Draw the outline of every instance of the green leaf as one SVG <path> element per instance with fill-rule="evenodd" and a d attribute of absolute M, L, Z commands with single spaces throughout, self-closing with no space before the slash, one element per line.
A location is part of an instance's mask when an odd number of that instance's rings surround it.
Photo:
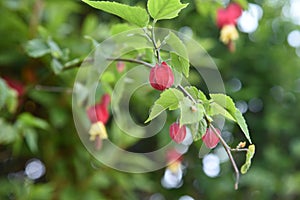
<path fill-rule="evenodd" d="M 0 78 L 0 109 L 4 106 L 8 95 L 8 89 L 6 84 L 4 80 Z"/>
<path fill-rule="evenodd" d="M 184 74 L 187 78 L 189 75 L 189 70 L 190 64 L 189 66 L 189 61 L 184 58 L 173 52 L 170 52 L 171 56 L 171 66 L 179 72 Z"/>
<path fill-rule="evenodd" d="M 235 118 L 224 108 L 218 104 L 214 102 L 213 101 L 210 105 L 210 111 L 209 115 L 213 116 L 217 115 L 221 115 L 230 120 L 236 122 Z"/>
<path fill-rule="evenodd" d="M 239 125 L 245 136 L 250 143 L 251 145 L 252 143 L 249 132 L 247 124 L 241 112 L 239 111 L 241 110 L 236 109 L 235 116 L 236 121 L 238 125 Z"/>
<path fill-rule="evenodd" d="M 12 89 L 11 89 L 9 90 L 8 91 L 8 95 L 6 100 L 6 104 L 7 108 L 10 113 L 14 113 L 16 110 L 18 106 L 18 95 L 16 91 Z"/>
<path fill-rule="evenodd" d="M 82 1 L 93 7 L 109 13 L 112 14 L 116 15 L 127 21 L 140 27 L 146 27 L 149 21 L 149 17 L 146 10 L 142 8 L 134 6 L 130 6 L 122 4 L 116 2 L 100 1 L 94 1 L 84 0 Z"/>
<path fill-rule="evenodd" d="M 167 19 L 171 19 L 177 17 L 179 12 L 184 8 L 187 7 L 188 4 L 183 4 L 179 1 L 181 0 L 148 0 L 147 7 L 150 15 L 153 19 L 158 20 Z"/>
<path fill-rule="evenodd" d="M 196 141 L 202 138 L 202 136 L 206 133 L 207 127 L 207 123 L 205 119 L 203 117 L 200 121 L 200 122 L 195 123 L 191 124 L 191 131 L 193 136 L 193 140 Z"/>
<path fill-rule="evenodd" d="M 101 81 L 103 82 L 110 83 L 114 83 L 116 79 L 116 78 L 113 72 L 109 71 L 105 71 L 102 75 L 101 77 Z"/>
<path fill-rule="evenodd" d="M 130 25 L 126 23 L 120 23 L 118 24 L 113 24 L 110 30 L 112 34 L 113 35 L 121 33 L 127 31 L 137 28 L 136 26 Z"/>
<path fill-rule="evenodd" d="M 168 35 L 164 39 L 167 45 L 167 47 L 164 47 L 163 45 L 163 49 L 170 52 L 173 52 L 179 56 L 180 56 L 188 61 L 189 58 L 188 55 L 187 49 L 185 45 L 181 39 L 173 32 L 170 31 Z"/>
<path fill-rule="evenodd" d="M 29 113 L 22 113 L 18 118 L 18 122 L 19 122 L 25 126 L 26 127 L 31 127 L 43 129 L 43 130 L 47 130 L 49 128 L 49 124 L 44 120 L 41 119 L 34 116 Z"/>
<path fill-rule="evenodd" d="M 24 136 L 27 144 L 31 152 L 36 153 L 38 151 L 38 147 L 37 143 L 38 141 L 37 134 L 35 130 L 30 128 L 27 128 L 23 130 Z"/>
<path fill-rule="evenodd" d="M 246 154 L 246 159 L 245 163 L 241 168 L 241 173 L 244 174 L 247 172 L 251 165 L 251 161 L 255 153 L 255 145 L 253 144 L 251 145 L 249 145 L 248 150 Z"/>
<path fill-rule="evenodd" d="M 148 119 L 144 122 L 146 123 L 150 121 L 159 115 L 160 113 L 169 108 L 170 110 L 174 110 L 178 108 L 179 104 L 179 103 L 184 97 L 184 96 L 181 91 L 178 90 L 174 88 L 169 88 L 161 93 L 159 99 L 158 98 L 151 109 Z"/>
<path fill-rule="evenodd" d="M 203 101 L 203 102 L 208 100 L 205 94 L 200 90 L 199 90 L 194 86 L 189 86 L 185 87 L 185 88 L 190 95 L 191 93 L 191 95 L 194 99 Z"/>
<path fill-rule="evenodd" d="M 50 53 L 51 51 L 47 44 L 44 40 L 40 39 L 35 39 L 28 41 L 25 45 L 25 50 L 28 55 L 34 58 L 42 57 L 43 56 Z"/>
<path fill-rule="evenodd" d="M 51 62 L 51 67 L 55 74 L 59 74 L 63 69 L 64 67 L 62 63 L 55 58 L 53 58 Z"/>
<path fill-rule="evenodd" d="M 0 119 L 0 144 L 6 144 L 13 143 L 15 140 L 17 135 L 17 131 L 12 127 L 14 126 L 12 126 L 1 118 Z"/>
<path fill-rule="evenodd" d="M 228 96 L 224 94 L 218 93 L 220 94 L 210 94 L 210 96 L 213 100 L 215 102 L 224 108 L 226 108 L 231 115 L 234 116 L 235 116 L 235 114 L 236 108 L 234 103 L 232 99 Z"/>
<path fill-rule="evenodd" d="M 180 124 L 182 125 L 186 124 L 190 124 L 198 122 L 203 118 L 204 114 L 204 108 L 202 104 L 196 104 L 191 101 L 188 97 L 185 97 L 180 103 L 180 108 L 181 112 L 180 119 Z"/>
<path fill-rule="evenodd" d="M 54 42 L 50 37 L 47 42 L 48 46 L 49 45 L 52 57 L 59 59 L 60 58 L 63 56 L 63 52 L 62 51 L 56 42 Z"/>
<path fill-rule="evenodd" d="M 249 132 L 247 124 L 241 112 L 236 108 L 234 103 L 232 99 L 228 96 L 224 94 L 210 94 L 210 95 L 214 102 L 218 104 L 227 110 L 235 120 L 243 132 L 245 136 L 250 143 L 252 143 Z M 226 114 L 226 115 L 228 114 L 224 113 L 222 114 Z"/>

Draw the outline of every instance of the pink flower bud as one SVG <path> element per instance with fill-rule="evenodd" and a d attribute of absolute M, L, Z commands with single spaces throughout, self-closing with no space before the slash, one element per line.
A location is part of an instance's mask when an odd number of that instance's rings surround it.
<path fill-rule="evenodd" d="M 157 64 L 151 69 L 149 79 L 151 86 L 155 89 L 162 91 L 166 89 L 166 88 L 170 88 L 174 82 L 174 76 L 172 71 L 170 67 L 164 62 L 163 61 L 160 65 L 158 64 Z"/>
<path fill-rule="evenodd" d="M 106 124 L 108 120 L 110 115 L 109 116 L 108 108 L 107 108 L 109 104 L 110 100 L 110 96 L 108 94 L 104 94 L 102 97 L 101 102 L 95 105 L 88 108 L 87 110 L 87 114 L 91 122 L 92 123 L 99 122 L 99 121 L 105 124 Z"/>
<path fill-rule="evenodd" d="M 227 8 L 223 9 L 218 9 L 217 12 L 216 22 L 218 27 L 221 28 L 226 25 L 233 25 L 235 26 L 237 22 L 237 19 L 241 16 L 242 12 L 242 10 L 241 6 L 236 3 L 230 3 Z"/>
<path fill-rule="evenodd" d="M 184 139 L 186 135 L 186 127 L 184 125 L 180 127 L 180 124 L 176 122 L 172 123 L 174 124 L 171 124 L 169 131 L 170 136 L 172 139 L 173 140 L 177 143 L 181 143 Z"/>
<path fill-rule="evenodd" d="M 125 63 L 121 61 L 119 61 L 118 63 L 117 61 L 116 67 L 118 72 L 120 73 L 124 71 L 125 67 Z"/>
<path fill-rule="evenodd" d="M 211 149 L 215 148 L 219 142 L 219 139 L 212 129 L 212 128 L 209 127 L 206 131 L 206 132 L 202 137 L 202 139 L 206 146 Z M 215 128 L 218 134 L 220 135 L 220 130 L 216 128 Z"/>

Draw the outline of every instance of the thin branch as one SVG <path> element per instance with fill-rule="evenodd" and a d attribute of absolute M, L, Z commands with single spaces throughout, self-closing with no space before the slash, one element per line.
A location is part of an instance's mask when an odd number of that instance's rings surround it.
<path fill-rule="evenodd" d="M 177 87 L 189 98 L 191 99 L 189 100 L 192 100 L 196 105 L 197 101 L 188 93 L 188 90 L 187 92 L 183 86 L 179 84 Z"/>
<path fill-rule="evenodd" d="M 37 85 L 35 87 L 36 90 L 51 92 L 58 92 L 56 93 L 63 92 L 72 93 L 72 89 L 70 88 L 61 87 L 53 86 Z"/>
<path fill-rule="evenodd" d="M 210 126 L 215 134 L 220 140 L 220 141 L 224 148 L 231 162 L 234 169 L 236 175 L 235 188 L 237 191 L 238 187 L 239 179 L 240 175 L 239 170 L 233 157 L 231 153 L 231 149 L 227 144 L 220 134 L 219 135 L 215 128 L 211 123 Z"/>
<path fill-rule="evenodd" d="M 147 62 L 140 60 L 135 59 L 123 58 L 106 58 L 107 60 L 114 61 L 121 61 L 133 63 L 141 64 L 147 67 L 152 68 L 153 66 L 153 65 Z"/>

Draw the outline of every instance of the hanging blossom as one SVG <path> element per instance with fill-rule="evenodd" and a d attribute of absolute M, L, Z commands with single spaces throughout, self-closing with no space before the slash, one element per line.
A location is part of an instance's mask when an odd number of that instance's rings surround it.
<path fill-rule="evenodd" d="M 25 92 L 24 84 L 23 83 L 19 81 L 6 76 L 2 77 L 5 81 L 7 85 L 10 89 L 15 92 L 16 96 L 18 99 L 18 107 L 22 104 L 24 99 L 23 100 L 23 96 Z"/>
<path fill-rule="evenodd" d="M 21 97 L 24 93 L 25 92 L 24 87 L 24 83 L 23 85 L 20 81 L 12 79 L 13 78 L 7 77 L 3 77 L 3 78 L 8 86 L 15 91 L 16 91 L 18 97 Z"/>
<path fill-rule="evenodd" d="M 182 163 L 183 157 L 182 159 L 182 154 L 181 154 L 177 151 L 175 149 L 171 149 L 169 150 L 168 151 L 166 156 L 167 158 L 167 169 L 171 171 L 171 172 L 176 174 L 177 173 L 181 171 Z"/>
<path fill-rule="evenodd" d="M 101 99 L 100 103 L 95 104 L 97 105 L 92 106 L 87 109 L 87 114 L 92 124 L 90 130 L 89 129 L 90 140 L 95 142 L 95 146 L 97 150 L 101 149 L 102 145 L 102 140 L 108 138 L 106 129 L 105 125 L 107 122 L 110 116 L 108 109 L 108 106 L 110 102 L 110 95 L 108 94 L 104 94 Z"/>
<path fill-rule="evenodd" d="M 242 12 L 242 10 L 241 6 L 236 3 L 230 3 L 227 8 L 217 10 L 216 22 L 218 27 L 221 29 L 220 36 L 220 40 L 225 44 L 226 44 L 231 52 L 235 51 L 235 48 L 234 41 L 238 39 L 239 35 L 237 29 L 236 30 L 237 19 L 241 16 Z"/>

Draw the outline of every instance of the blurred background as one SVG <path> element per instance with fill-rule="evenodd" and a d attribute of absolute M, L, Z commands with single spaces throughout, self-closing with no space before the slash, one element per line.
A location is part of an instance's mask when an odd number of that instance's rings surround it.
<path fill-rule="evenodd" d="M 215 61 L 223 77 L 227 94 L 233 97 L 237 106 L 244 114 L 250 130 L 252 139 L 256 146 L 256 152 L 250 171 L 241 177 L 239 190 L 235 191 L 233 169 L 219 146 L 203 159 L 198 158 L 199 144 L 191 145 L 182 162 L 185 167 L 181 177 L 170 177 L 164 169 L 144 174 L 132 174 L 116 171 L 98 162 L 88 153 L 77 135 L 72 116 L 72 90 L 75 76 L 81 61 L 93 50 L 93 43 L 100 42 L 115 33 L 127 28 L 119 18 L 92 8 L 78 0 L 0 0 L 0 77 L 0 153 L 0 199 L 147 199 L 152 200 L 175 199 L 185 200 L 196 199 L 300 199 L 300 139 L 299 130 L 300 108 L 299 100 L 300 90 L 300 0 L 248 0 L 248 6 L 238 21 L 239 39 L 236 43 L 236 51 L 232 54 L 219 40 L 219 31 L 215 22 L 215 11 L 230 0 L 211 1 L 207 0 L 182 0 L 183 3 L 189 3 L 188 7 L 181 12 L 177 19 L 159 21 L 158 26 L 176 30 L 191 36 L 205 48 Z M 124 139 L 116 128 L 114 122 L 110 121 L 107 128 L 116 144 L 129 148 L 137 152 L 154 149 L 163 140 L 169 140 L 168 134 L 160 135 L 141 145 L 136 140 Z M 144 102 L 144 97 L 137 93 L 132 99 L 132 115 L 139 122 L 143 122 L 147 117 L 147 111 L 160 93 L 148 94 L 149 102 Z M 240 130 L 232 124 L 227 123 L 222 134 L 233 147 L 244 138 Z M 118 75 L 116 70 L 106 76 L 107 88 L 113 87 Z M 145 7 L 145 2 L 140 0 L 121 0 L 117 2 Z M 204 83 L 191 71 L 190 82 L 200 87 Z M 244 154 L 234 154 L 239 166 L 244 162 Z M 246 2 L 239 0 L 241 4 Z M 163 131 L 168 132 L 167 127 Z"/>

